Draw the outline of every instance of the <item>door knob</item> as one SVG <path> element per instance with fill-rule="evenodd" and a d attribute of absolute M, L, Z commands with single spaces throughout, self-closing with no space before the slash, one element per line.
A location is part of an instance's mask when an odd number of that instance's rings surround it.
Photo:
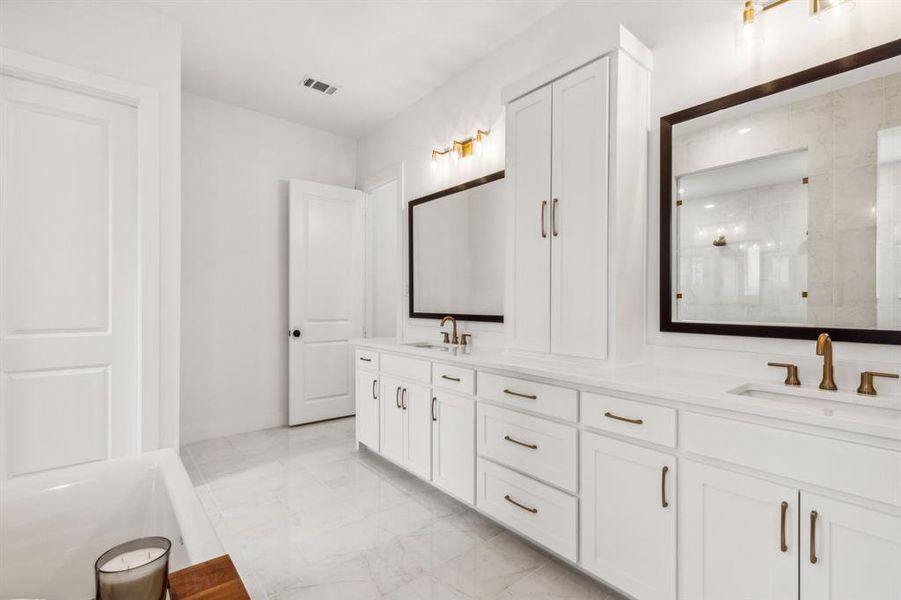
<path fill-rule="evenodd" d="M 296 329 L 294 329 L 291 333 L 292 336 L 296 338 L 298 338 L 302 335 L 301 334 L 300 330 Z"/>

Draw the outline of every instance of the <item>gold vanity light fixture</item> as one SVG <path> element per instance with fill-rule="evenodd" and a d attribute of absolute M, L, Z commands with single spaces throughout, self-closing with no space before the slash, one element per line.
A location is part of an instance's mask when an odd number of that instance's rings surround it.
<path fill-rule="evenodd" d="M 744 0 L 735 33 L 735 42 L 737 47 L 764 42 L 764 25 L 762 21 L 763 13 L 786 3 L 791 0 Z M 855 5 L 854 0 L 810 0 L 810 15 L 820 17 L 835 16 L 850 11 Z"/>
<path fill-rule="evenodd" d="M 436 161 L 449 153 L 455 161 L 459 159 L 466 158 L 475 155 L 481 155 L 484 141 L 490 134 L 490 129 L 477 129 L 476 133 L 472 136 L 463 140 L 453 140 L 450 146 L 440 150 L 436 149 L 432 149 L 432 160 Z"/>
<path fill-rule="evenodd" d="M 841 14 L 847 12 L 855 6 L 855 0 L 810 0 L 810 15 L 822 17 L 824 16 Z M 760 0 L 760 11 L 767 11 L 786 3 L 791 0 Z"/>

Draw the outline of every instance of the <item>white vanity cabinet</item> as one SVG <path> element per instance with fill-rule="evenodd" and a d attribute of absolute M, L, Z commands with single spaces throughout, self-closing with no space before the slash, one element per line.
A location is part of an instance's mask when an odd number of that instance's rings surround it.
<path fill-rule="evenodd" d="M 679 597 L 685 600 L 727 600 L 738 597 L 760 600 L 798 600 L 798 490 L 792 488 L 685 459 L 680 465 L 678 508 L 679 512 Z"/>
<path fill-rule="evenodd" d="M 356 430 L 356 438 L 358 443 L 364 444 L 373 451 L 379 452 L 380 430 L 379 376 L 377 371 L 362 368 L 358 368 L 355 375 Z"/>
<path fill-rule="evenodd" d="M 800 598 L 804 600 L 852 598 L 862 600 L 901 599 L 901 517 L 801 491 L 800 528 L 801 553 L 800 560 Z"/>
<path fill-rule="evenodd" d="M 676 590 L 676 545 L 675 458 L 668 454 L 615 440 L 594 433 L 582 432 L 581 444 L 580 564 L 590 572 L 637 598 L 646 599 L 674 599 Z"/>
<path fill-rule="evenodd" d="M 609 57 L 602 57 L 511 102 L 507 108 L 507 178 L 511 193 L 507 219 L 511 226 L 505 316 L 510 347 L 526 351 L 547 352 L 597 359 L 607 358 L 607 233 Z"/>
<path fill-rule="evenodd" d="M 656 387 L 646 393 L 634 382 L 630 391 L 617 391 L 624 381 L 585 383 L 584 370 L 539 372 L 493 351 L 453 348 L 430 355 L 395 344 L 382 343 L 383 353 L 366 347 L 357 364 L 358 441 L 502 525 L 527 538 L 599 580 L 638 600 L 820 600 L 828 598 L 863 600 L 901 599 L 901 434 L 895 440 L 845 426 L 844 430 L 824 427 L 791 411 L 781 417 L 756 415 L 730 408 L 718 397 L 708 406 L 674 398 Z M 673 386 L 685 386 L 686 377 L 680 375 Z"/>
<path fill-rule="evenodd" d="M 428 386 L 381 374 L 380 399 L 381 425 L 380 430 L 380 453 L 418 475 L 426 479 L 431 478 L 431 398 Z"/>
<path fill-rule="evenodd" d="M 439 388 L 433 391 L 432 406 L 432 479 L 436 486 L 471 505 L 475 503 L 475 426 L 475 400 L 470 397 L 445 391 Z"/>

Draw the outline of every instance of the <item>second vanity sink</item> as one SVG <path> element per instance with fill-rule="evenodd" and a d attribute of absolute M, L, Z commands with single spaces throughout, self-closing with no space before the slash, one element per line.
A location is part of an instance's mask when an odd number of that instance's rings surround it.
<path fill-rule="evenodd" d="M 800 387 L 795 389 L 781 388 L 755 384 L 747 384 L 728 391 L 731 394 L 755 400 L 757 404 L 768 405 L 778 409 L 875 425 L 901 428 L 901 403 L 898 398 L 883 398 L 861 397 L 851 393 L 820 390 L 816 388 Z"/>
<path fill-rule="evenodd" d="M 413 342 L 401 344 L 401 345 L 417 348 L 429 349 L 443 351 L 447 352 L 451 346 L 444 344 L 436 344 L 429 342 Z"/>

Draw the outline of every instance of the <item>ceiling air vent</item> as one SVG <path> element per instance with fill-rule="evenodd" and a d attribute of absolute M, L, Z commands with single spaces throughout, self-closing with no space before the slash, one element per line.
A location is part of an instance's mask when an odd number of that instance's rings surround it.
<path fill-rule="evenodd" d="M 302 86 L 321 92 L 327 95 L 332 95 L 339 89 L 335 86 L 314 78 L 307 76 L 300 81 Z"/>

